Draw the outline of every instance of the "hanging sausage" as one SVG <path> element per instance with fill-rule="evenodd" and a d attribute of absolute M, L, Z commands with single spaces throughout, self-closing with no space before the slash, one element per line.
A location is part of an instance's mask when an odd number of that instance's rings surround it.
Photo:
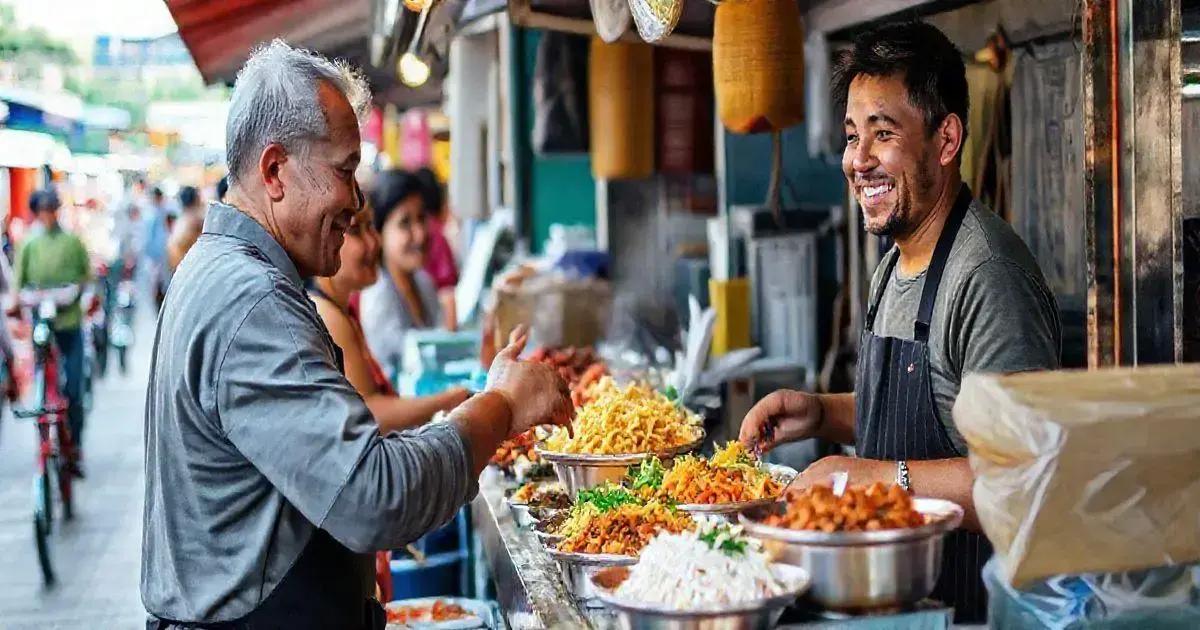
<path fill-rule="evenodd" d="M 802 122 L 804 115 L 804 38 L 799 9 L 795 0 L 723 0 L 715 10 L 713 45 L 714 82 L 719 116 L 724 126 L 735 133 L 754 133 L 780 130 Z"/>
<path fill-rule="evenodd" d="M 654 49 L 648 44 L 621 42 L 609 44 L 594 36 L 591 42 L 589 68 L 589 101 L 592 171 L 596 179 L 636 179 L 652 176 L 654 169 Z"/>

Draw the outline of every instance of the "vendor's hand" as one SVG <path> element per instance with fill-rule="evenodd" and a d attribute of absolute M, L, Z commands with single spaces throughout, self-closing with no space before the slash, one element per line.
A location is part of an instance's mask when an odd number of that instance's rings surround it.
<path fill-rule="evenodd" d="M 788 492 L 803 490 L 816 485 L 832 485 L 831 474 L 838 472 L 848 472 L 848 485 L 869 485 L 877 481 L 890 484 L 896 482 L 896 462 L 841 456 L 828 456 L 815 462 L 795 478 L 787 488 Z"/>
<path fill-rule="evenodd" d="M 572 420 L 573 408 L 567 383 L 548 365 L 520 361 L 519 356 L 525 347 L 528 337 L 524 327 L 517 327 L 510 336 L 509 345 L 498 353 L 489 371 L 486 391 L 499 393 L 506 399 L 512 414 L 510 435 L 520 434 L 536 426 L 546 424 L 567 425 Z"/>
<path fill-rule="evenodd" d="M 777 390 L 766 397 L 754 406 L 745 417 L 740 429 L 739 440 L 749 448 L 757 448 L 762 452 L 769 451 L 777 445 L 813 437 L 820 426 L 822 417 L 822 406 L 816 395 L 810 393 L 787 390 Z"/>

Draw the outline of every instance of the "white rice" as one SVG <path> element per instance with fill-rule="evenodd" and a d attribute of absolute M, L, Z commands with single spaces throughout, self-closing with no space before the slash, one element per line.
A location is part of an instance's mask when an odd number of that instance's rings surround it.
<path fill-rule="evenodd" d="M 616 589 L 616 596 L 627 601 L 661 605 L 676 610 L 696 610 L 757 601 L 789 591 L 793 586 L 771 571 L 769 560 L 756 546 L 750 545 L 744 553 L 732 555 L 710 548 L 708 544 L 700 540 L 698 532 L 685 532 L 678 534 L 659 534 L 641 552 L 638 563 L 631 569 L 629 577 Z"/>

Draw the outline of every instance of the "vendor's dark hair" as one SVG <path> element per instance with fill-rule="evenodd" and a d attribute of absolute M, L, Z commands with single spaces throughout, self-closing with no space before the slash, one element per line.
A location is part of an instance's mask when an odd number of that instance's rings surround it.
<path fill-rule="evenodd" d="M 422 196 L 424 205 L 424 187 L 418 177 L 406 171 L 400 170 L 387 170 L 376 175 L 370 193 L 369 197 L 373 213 L 373 221 L 377 230 L 382 230 L 383 225 L 397 205 L 414 195 Z"/>
<path fill-rule="evenodd" d="M 859 75 L 878 77 L 900 75 L 907 89 L 910 102 L 923 112 L 928 132 L 933 133 L 949 114 L 956 114 L 963 123 L 963 147 L 966 139 L 969 103 L 968 86 L 961 52 L 938 28 L 924 22 L 910 21 L 883 25 L 856 37 L 852 48 L 839 54 L 834 63 L 832 88 L 838 111 L 845 111 L 850 83 Z"/>

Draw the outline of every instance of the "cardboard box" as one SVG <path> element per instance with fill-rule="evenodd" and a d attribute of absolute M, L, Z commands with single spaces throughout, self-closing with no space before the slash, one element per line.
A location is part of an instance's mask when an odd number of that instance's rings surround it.
<path fill-rule="evenodd" d="M 1061 574 L 1126 571 L 1200 560 L 1200 365 L 1090 371 L 1062 371 L 999 375 L 971 375 L 964 379 L 953 413 L 956 424 L 970 446 L 970 463 L 975 474 L 974 501 L 982 526 L 1002 559 L 1002 578 L 1017 588 L 1030 580 Z"/>
<path fill-rule="evenodd" d="M 496 348 L 502 348 L 506 345 L 509 333 L 517 326 L 523 324 L 530 327 L 530 346 L 564 347 L 569 346 L 583 347 L 593 346 L 604 337 L 610 319 L 612 296 L 611 285 L 607 281 L 592 279 L 578 280 L 540 276 L 527 280 L 517 288 L 496 288 Z"/>

